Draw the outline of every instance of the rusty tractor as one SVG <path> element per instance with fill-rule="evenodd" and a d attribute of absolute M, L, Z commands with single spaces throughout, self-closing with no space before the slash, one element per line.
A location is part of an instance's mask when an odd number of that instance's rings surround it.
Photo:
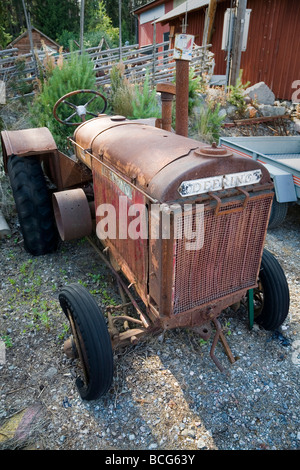
<path fill-rule="evenodd" d="M 109 267 L 120 290 L 122 303 L 103 312 L 93 297 L 82 285 L 72 284 L 63 288 L 59 295 L 60 304 L 69 321 L 72 335 L 63 345 L 68 357 L 77 358 L 82 370 L 76 382 L 81 397 L 86 400 L 96 399 L 108 391 L 113 381 L 113 349 L 128 344 L 135 344 L 147 334 L 175 328 L 191 328 L 207 341 L 215 329 L 210 355 L 220 371 L 225 370 L 215 354 L 216 343 L 221 340 L 231 364 L 235 361 L 218 319 L 224 309 L 245 302 L 249 309 L 249 325 L 255 321 L 267 330 L 275 330 L 285 321 L 289 308 L 289 290 L 283 270 L 274 256 L 264 248 L 273 195 L 273 183 L 265 166 L 214 144 L 208 145 L 173 132 L 170 126 L 170 104 L 174 91 L 161 86 L 163 110 L 162 119 L 150 124 L 142 120 L 129 120 L 122 116 L 105 114 L 106 100 L 100 93 L 90 90 L 77 90 L 62 97 L 54 106 L 54 117 L 63 125 L 75 126 L 73 135 L 70 139 L 75 154 L 69 156 L 59 150 L 48 128 L 38 128 L 1 132 L 1 138 L 5 168 L 10 179 L 26 251 L 38 256 L 57 250 L 60 242 L 86 237 L 105 265 Z M 89 97 L 85 105 L 77 106 L 72 102 L 73 95 L 87 93 Z M 105 103 L 97 113 L 88 111 L 90 103 L 98 99 Z M 61 105 L 69 106 L 71 114 L 66 118 L 58 117 Z M 135 314 L 129 315 L 127 309 L 130 304 Z"/>

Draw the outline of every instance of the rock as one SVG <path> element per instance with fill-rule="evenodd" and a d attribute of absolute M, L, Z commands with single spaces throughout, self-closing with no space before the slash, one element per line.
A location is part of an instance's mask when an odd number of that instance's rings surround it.
<path fill-rule="evenodd" d="M 11 234 L 11 230 L 8 225 L 1 211 L 0 212 L 0 238 L 4 238 L 6 236 L 10 236 Z"/>
<path fill-rule="evenodd" d="M 55 367 L 51 367 L 45 372 L 44 377 L 47 379 L 53 379 L 56 375 L 58 371 L 57 370 Z"/>
<path fill-rule="evenodd" d="M 260 82 L 250 87 L 245 90 L 245 96 L 247 96 L 261 104 L 269 105 L 273 105 L 275 101 L 275 96 L 271 89 L 263 82 Z"/>
<path fill-rule="evenodd" d="M 300 119 L 294 119 L 294 125 L 295 129 L 299 134 L 300 132 Z"/>
<path fill-rule="evenodd" d="M 197 447 L 198 449 L 202 449 L 206 447 L 206 445 L 205 441 L 201 438 L 197 441 Z"/>
<path fill-rule="evenodd" d="M 284 115 L 286 111 L 285 107 L 281 106 L 277 106 L 267 105 L 263 104 L 258 106 L 258 109 L 262 115 L 263 116 L 280 116 Z"/>
<path fill-rule="evenodd" d="M 225 118 L 227 114 L 226 110 L 223 108 L 219 111 L 218 115 L 219 117 L 223 117 Z"/>
<path fill-rule="evenodd" d="M 157 449 L 158 445 L 155 443 L 151 443 L 148 448 L 150 450 L 152 450 Z"/>
<path fill-rule="evenodd" d="M 257 113 L 257 109 L 256 108 L 252 106 L 248 106 L 246 112 L 245 116 L 247 117 L 245 118 L 251 118 L 256 117 Z"/>
<path fill-rule="evenodd" d="M 235 117 L 235 116 L 237 112 L 237 107 L 233 105 L 231 105 L 227 107 L 227 116 L 230 117 Z"/>

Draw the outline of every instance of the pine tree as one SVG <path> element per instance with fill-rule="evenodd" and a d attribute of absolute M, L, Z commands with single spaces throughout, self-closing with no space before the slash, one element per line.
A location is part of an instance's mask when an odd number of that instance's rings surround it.
<path fill-rule="evenodd" d="M 56 40 L 61 33 L 65 30 L 72 31 L 79 31 L 79 5 L 77 0 L 36 0 L 31 2 L 30 11 L 32 25 L 36 27 L 52 39 Z"/>

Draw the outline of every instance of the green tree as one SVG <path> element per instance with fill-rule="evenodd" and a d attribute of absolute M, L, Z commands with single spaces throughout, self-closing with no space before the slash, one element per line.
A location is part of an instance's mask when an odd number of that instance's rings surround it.
<path fill-rule="evenodd" d="M 22 0 L 1 0 L 0 5 L 0 47 L 5 48 L 10 41 L 14 38 L 18 36 L 26 27 L 25 19 L 22 4 Z"/>
<path fill-rule="evenodd" d="M 94 0 L 88 0 L 85 2 L 84 25 L 84 47 L 86 48 L 98 46 L 102 38 L 104 37 L 109 47 L 117 47 L 119 42 L 119 28 L 113 26 L 111 18 L 107 14 L 104 1 Z M 57 38 L 57 42 L 67 50 L 72 42 L 76 41 L 79 44 L 79 28 L 75 31 L 65 28 Z"/>
<path fill-rule="evenodd" d="M 112 21 L 106 10 L 105 2 L 102 0 L 101 1 L 89 0 L 86 5 L 85 18 L 85 29 L 87 33 L 94 32 L 98 33 L 102 33 L 105 37 L 115 45 L 118 43 L 119 31 L 118 27 L 113 25 Z"/>
<path fill-rule="evenodd" d="M 50 72 L 50 78 L 47 78 L 41 85 L 41 90 L 37 93 L 32 106 L 29 107 L 31 124 L 36 127 L 48 127 L 52 134 L 59 148 L 67 153 L 67 137 L 74 131 L 74 127 L 67 126 L 56 121 L 53 117 L 53 108 L 58 99 L 71 91 L 83 89 L 96 89 L 96 78 L 92 62 L 87 54 L 79 54 L 71 51 L 71 55 L 68 59 L 64 59 L 62 65 L 54 67 Z M 90 96 L 82 94 L 72 96 L 70 101 L 78 106 L 87 102 Z M 72 110 L 66 105 L 62 104 L 58 112 L 60 118 L 64 119 L 72 114 Z M 97 111 L 90 107 L 89 111 Z M 97 100 L 94 101 L 95 107 Z"/>
<path fill-rule="evenodd" d="M 46 35 L 55 40 L 64 30 L 73 31 L 79 31 L 79 4 L 77 0 L 36 0 L 31 3 L 30 11 L 32 24 L 39 29 Z"/>
<path fill-rule="evenodd" d="M 129 41 L 130 45 L 135 42 L 135 19 L 133 14 L 133 10 L 149 2 L 149 0 L 121 0 L 122 32 L 122 42 Z M 110 1 L 112 0 L 103 0 L 108 16 L 111 18 L 113 26 L 118 28 L 119 24 L 119 0 Z"/>

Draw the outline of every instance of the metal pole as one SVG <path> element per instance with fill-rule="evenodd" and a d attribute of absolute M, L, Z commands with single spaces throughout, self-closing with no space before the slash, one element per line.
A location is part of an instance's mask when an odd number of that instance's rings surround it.
<path fill-rule="evenodd" d="M 27 11 L 24 0 L 22 0 L 23 8 L 26 21 L 27 28 L 30 45 L 31 52 L 34 65 L 35 72 L 36 78 L 38 75 L 38 73 L 36 59 L 34 52 L 34 47 L 32 35 L 32 28 L 30 20 L 30 17 Z"/>
<path fill-rule="evenodd" d="M 235 86 L 239 75 L 241 59 L 242 47 L 245 20 L 247 4 L 247 0 L 239 0 L 236 9 L 236 18 L 234 26 L 233 48 L 232 51 L 232 61 L 231 66 L 230 83 L 231 85 Z"/>
<path fill-rule="evenodd" d="M 226 75 L 226 87 L 228 88 L 230 80 L 230 74 L 232 55 L 232 48 L 233 34 L 234 28 L 235 16 L 233 12 L 233 9 L 230 9 L 229 33 L 228 42 L 227 56 Z"/>
<path fill-rule="evenodd" d="M 154 23 L 153 28 L 153 59 L 152 76 L 152 85 L 155 86 L 156 65 L 156 23 Z"/>
<path fill-rule="evenodd" d="M 189 61 L 185 60 L 176 60 L 176 134 L 178 134 L 187 137 L 188 135 L 188 109 L 189 87 Z"/>
<path fill-rule="evenodd" d="M 80 21 L 80 50 L 81 54 L 83 52 L 83 48 L 84 32 L 84 15 L 85 1 L 83 0 L 81 0 L 81 4 Z"/>
<path fill-rule="evenodd" d="M 119 0 L 119 50 L 120 62 L 122 59 L 122 0 Z"/>

